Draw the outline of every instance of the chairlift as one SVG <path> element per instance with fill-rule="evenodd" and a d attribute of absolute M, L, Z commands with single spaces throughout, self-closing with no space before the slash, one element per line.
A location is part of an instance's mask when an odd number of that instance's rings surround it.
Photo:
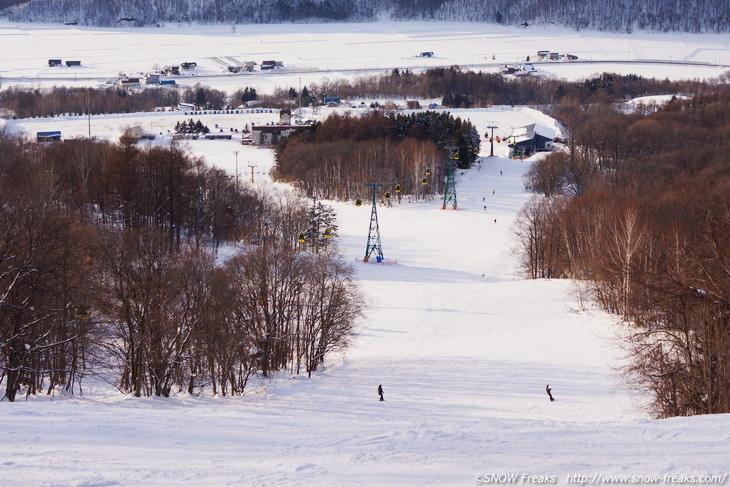
<path fill-rule="evenodd" d="M 427 185 L 427 178 L 425 177 L 423 178 L 422 179 L 421 184 L 423 185 Z"/>
<path fill-rule="evenodd" d="M 85 305 L 81 305 L 77 307 L 76 312 L 76 318 L 81 321 L 85 321 L 89 319 L 89 313 L 88 309 Z"/>
<path fill-rule="evenodd" d="M 356 207 L 360 207 L 362 204 L 362 200 L 359 198 L 358 197 L 355 201 L 355 205 Z"/>
<path fill-rule="evenodd" d="M 298 237 L 297 239 L 299 243 L 304 243 L 306 239 L 305 234 L 304 232 L 299 232 Z"/>
<path fill-rule="evenodd" d="M 385 200 L 390 200 L 391 196 L 391 193 L 390 192 L 386 192 L 384 196 L 385 198 Z"/>
<path fill-rule="evenodd" d="M 332 235 L 331 228 L 327 227 L 324 231 L 323 236 L 327 239 L 331 238 Z"/>
<path fill-rule="evenodd" d="M 396 183 L 395 190 L 396 193 L 400 193 L 401 191 L 401 187 L 398 183 L 397 185 Z"/>

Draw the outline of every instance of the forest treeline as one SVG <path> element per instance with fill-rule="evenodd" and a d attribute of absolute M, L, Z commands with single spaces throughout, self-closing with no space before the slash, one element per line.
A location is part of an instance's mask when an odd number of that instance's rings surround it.
<path fill-rule="evenodd" d="M 472 124 L 448 113 L 428 111 L 410 114 L 387 113 L 377 110 L 365 115 L 333 115 L 280 141 L 276 151 L 276 164 L 272 174 L 274 178 L 292 183 L 306 193 L 329 199 L 350 200 L 359 198 L 368 201 L 371 195 L 365 185 L 369 183 L 380 183 L 379 197 L 384 198 L 388 192 L 393 199 L 405 196 L 416 198 L 426 197 L 442 190 L 449 162 L 453 161 L 458 168 L 468 168 L 476 159 L 479 150 L 480 136 Z"/>
<path fill-rule="evenodd" d="M 119 87 L 98 88 L 80 88 L 58 87 L 46 89 L 27 89 L 12 87 L 0 91 L 0 107 L 10 111 L 16 118 L 47 117 L 51 116 L 122 113 L 152 111 L 157 107 L 175 107 L 181 102 L 193 104 L 201 110 L 231 110 L 243 107 L 250 101 L 257 100 L 261 106 L 276 108 L 296 108 L 300 102 L 303 106 L 322 103 L 324 95 L 349 99 L 371 99 L 380 105 L 384 98 L 405 99 L 440 99 L 444 107 L 455 108 L 489 107 L 495 105 L 538 105 L 608 103 L 641 96 L 711 92 L 722 88 L 722 84 L 714 85 L 694 80 L 674 81 L 611 73 L 605 73 L 581 80 L 571 82 L 564 80 L 537 76 L 513 78 L 494 73 L 465 71 L 456 66 L 448 68 L 434 68 L 421 73 L 397 69 L 385 74 L 359 77 L 355 79 L 324 80 L 303 87 L 300 94 L 296 88 L 277 88 L 272 94 L 260 95 L 251 87 L 242 87 L 230 94 L 200 84 L 184 89 L 146 87 L 142 90 Z M 729 75 L 721 75 L 722 80 L 727 80 Z"/>
<path fill-rule="evenodd" d="M 4 386 L 3 399 L 14 401 L 18 394 L 81 392 L 83 378 L 94 375 L 113 382 L 123 393 L 166 396 L 174 392 L 226 394 L 242 394 L 249 378 L 256 373 L 267 375 L 280 370 L 311 374 L 331 352 L 346 348 L 362 310 L 362 300 L 351 271 L 323 230 L 336 228 L 333 211 L 293 195 L 274 197 L 239 187 L 234 178 L 173 146 L 138 146 L 126 135 L 118 144 L 81 139 L 38 145 L 0 133 L 0 362 L 0 384 Z M 225 242 L 238 244 L 224 263 L 216 258 L 216 249 Z M 298 242 L 299 233 L 306 233 L 306 242 Z"/>
<path fill-rule="evenodd" d="M 37 22 L 58 22 L 85 25 L 114 26 L 146 26 L 189 22 L 230 24 L 279 23 L 402 21 L 406 20 L 479 22 L 528 27 L 533 24 L 566 26 L 577 30 L 586 29 L 622 32 L 631 32 L 635 29 L 665 32 L 727 32 L 730 27 L 730 7 L 727 3 L 710 0 L 616 0 L 609 2 L 593 0 L 550 0 L 518 2 L 510 0 L 345 0 L 34 0 L 28 1 L 0 0 L 0 6 L 12 21 Z"/>
<path fill-rule="evenodd" d="M 653 410 L 659 417 L 730 412 L 730 91 L 726 88 L 720 92 L 671 101 L 654 113 L 623 113 L 606 104 L 587 107 L 563 107 L 559 116 L 568 130 L 566 149 L 536 161 L 526 177 L 526 185 L 538 194 L 521 210 L 515 229 L 519 254 L 529 275 L 534 278 L 573 278 L 585 281 L 593 299 L 632 325 L 630 349 L 633 360 L 627 371 L 638 386 L 653 393 Z"/>
<path fill-rule="evenodd" d="M 634 74 L 624 75 L 613 73 L 605 73 L 581 80 L 574 81 L 538 76 L 512 77 L 494 73 L 474 72 L 454 66 L 449 68 L 431 68 L 422 73 L 396 69 L 386 74 L 359 77 L 355 79 L 324 80 L 310 85 L 310 93 L 326 93 L 330 96 L 338 96 L 346 99 L 364 97 L 383 97 L 427 99 L 441 99 L 443 106 L 454 108 L 466 108 L 489 107 L 493 105 L 549 105 L 561 103 L 585 104 L 594 103 L 607 103 L 640 96 L 689 93 L 698 93 L 714 89 L 712 85 L 695 80 L 670 81 L 644 77 Z"/>

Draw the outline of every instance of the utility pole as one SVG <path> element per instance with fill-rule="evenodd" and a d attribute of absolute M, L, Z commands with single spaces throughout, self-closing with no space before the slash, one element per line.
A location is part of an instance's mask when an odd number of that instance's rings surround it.
<path fill-rule="evenodd" d="M 239 180 L 238 161 L 238 156 L 240 151 L 236 150 L 232 152 L 235 156 L 235 165 L 236 185 L 236 190 L 240 189 L 239 188 Z"/>
<path fill-rule="evenodd" d="M 90 103 L 90 88 L 87 88 L 86 93 L 86 103 L 88 122 L 88 138 L 91 139 L 91 124 Z"/>
<path fill-rule="evenodd" d="M 376 258 L 377 262 L 382 262 L 383 256 L 377 215 L 376 194 L 376 188 L 382 185 L 379 183 L 368 183 L 365 185 L 372 188 L 372 206 L 370 224 L 367 244 L 364 262 L 368 262 L 370 255 L 374 252 L 376 252 Z"/>
<path fill-rule="evenodd" d="M 494 144 L 494 129 L 498 127 L 494 125 L 490 125 L 486 127 L 488 128 L 486 129 L 491 129 L 490 146 L 490 157 L 494 157 L 494 150 L 493 152 Z M 489 122 L 490 124 L 494 124 L 494 122 Z"/>
<path fill-rule="evenodd" d="M 250 164 L 247 166 L 251 168 L 251 183 L 254 184 L 254 168 L 258 166 L 254 165 L 250 165 Z"/>
<path fill-rule="evenodd" d="M 458 161 L 458 146 L 454 145 L 454 142 L 450 142 L 447 146 L 443 147 L 449 151 L 447 173 L 447 179 L 444 191 L 444 199 L 442 209 L 446 209 L 447 204 L 451 203 L 454 210 L 457 209 L 457 201 L 455 185 L 454 168 L 455 161 Z"/>

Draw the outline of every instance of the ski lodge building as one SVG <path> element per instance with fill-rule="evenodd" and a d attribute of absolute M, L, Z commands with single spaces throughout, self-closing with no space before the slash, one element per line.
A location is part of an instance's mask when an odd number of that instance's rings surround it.
<path fill-rule="evenodd" d="M 510 150 L 509 157 L 514 159 L 530 157 L 537 152 L 552 151 L 554 147 L 553 145 L 556 133 L 553 129 L 535 123 L 523 127 L 515 128 L 511 136 L 512 141 L 509 145 Z"/>
<path fill-rule="evenodd" d="M 252 127 L 251 142 L 254 145 L 269 145 L 274 141 L 290 135 L 297 127 L 291 125 L 291 110 L 285 109 L 280 111 L 280 120 L 279 124 L 269 125 L 258 125 Z"/>

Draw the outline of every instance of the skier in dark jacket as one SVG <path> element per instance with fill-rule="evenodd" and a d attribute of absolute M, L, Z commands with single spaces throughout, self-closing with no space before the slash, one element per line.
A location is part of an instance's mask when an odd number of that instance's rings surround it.
<path fill-rule="evenodd" d="M 382 385 L 379 385 L 378 388 L 378 393 L 380 397 L 380 401 L 384 401 L 383 390 Z"/>

